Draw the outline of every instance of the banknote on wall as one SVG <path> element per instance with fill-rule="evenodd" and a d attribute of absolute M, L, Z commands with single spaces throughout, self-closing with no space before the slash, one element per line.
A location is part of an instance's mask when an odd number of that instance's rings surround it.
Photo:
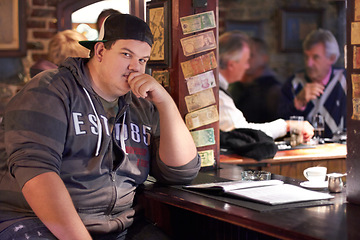
<path fill-rule="evenodd" d="M 212 88 L 210 88 L 203 91 L 201 91 L 192 95 L 185 96 L 185 101 L 187 108 L 188 112 L 192 112 L 194 111 L 202 108 L 216 103 L 215 96 Z"/>
<path fill-rule="evenodd" d="M 212 166 L 216 163 L 215 162 L 214 151 L 212 150 L 207 150 L 203 151 L 198 151 L 199 155 L 201 159 L 201 167 Z"/>
<path fill-rule="evenodd" d="M 211 52 L 195 58 L 181 63 L 181 67 L 185 78 L 188 78 L 196 75 L 213 69 L 217 67 L 217 63 L 214 52 Z"/>
<path fill-rule="evenodd" d="M 353 68 L 356 69 L 360 69 L 360 47 L 354 46 L 353 49 Z"/>
<path fill-rule="evenodd" d="M 216 43 L 214 34 L 212 30 L 205 32 L 181 39 L 180 40 L 183 50 L 185 56 L 190 56 L 199 53 L 214 49 L 216 48 Z"/>
<path fill-rule="evenodd" d="M 190 132 L 196 145 L 196 147 L 201 147 L 205 146 L 214 145 L 215 144 L 215 140 L 214 129 L 212 128 L 208 128 L 206 129 L 205 129 L 193 131 Z"/>
<path fill-rule="evenodd" d="M 213 71 L 210 71 L 203 73 L 186 79 L 187 89 L 188 87 L 189 94 L 193 94 L 201 91 L 215 87 L 216 85 L 215 77 Z"/>
<path fill-rule="evenodd" d="M 219 120 L 219 117 L 216 104 L 208 107 L 189 113 L 185 116 L 186 127 L 187 126 L 189 130 L 193 130 L 194 129 L 208 124 L 213 123 Z"/>
<path fill-rule="evenodd" d="M 351 25 L 351 44 L 360 44 L 360 22 L 352 22 Z"/>
<path fill-rule="evenodd" d="M 205 12 L 180 18 L 180 21 L 184 36 L 185 35 L 191 33 L 209 29 L 217 27 L 216 26 L 215 18 L 214 16 L 214 12 L 212 11 L 207 11 L 209 12 Z"/>

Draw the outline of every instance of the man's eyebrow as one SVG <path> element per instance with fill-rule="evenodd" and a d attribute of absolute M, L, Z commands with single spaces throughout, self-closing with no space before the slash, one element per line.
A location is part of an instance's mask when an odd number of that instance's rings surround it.
<path fill-rule="evenodd" d="M 133 51 L 125 47 L 121 49 L 129 52 L 134 55 L 136 55 Z M 144 56 L 140 58 L 145 58 L 150 59 L 150 56 Z"/>

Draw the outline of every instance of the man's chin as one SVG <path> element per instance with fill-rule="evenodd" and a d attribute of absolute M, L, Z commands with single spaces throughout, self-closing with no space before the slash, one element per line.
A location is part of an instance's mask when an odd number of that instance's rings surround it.
<path fill-rule="evenodd" d="M 306 72 L 307 76 L 311 79 L 316 78 L 316 72 L 315 71 L 311 71 L 307 70 Z"/>

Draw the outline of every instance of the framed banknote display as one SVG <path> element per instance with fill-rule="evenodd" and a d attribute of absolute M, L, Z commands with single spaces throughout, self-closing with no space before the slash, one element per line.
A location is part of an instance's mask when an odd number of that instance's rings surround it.
<path fill-rule="evenodd" d="M 146 21 L 149 25 L 154 37 L 154 41 L 148 65 L 153 66 L 160 66 L 169 67 L 171 58 L 170 53 L 171 52 L 170 45 L 171 40 L 170 37 L 170 32 L 169 28 L 171 19 L 170 14 L 170 1 L 166 0 L 167 1 L 147 2 L 146 7 L 147 12 L 146 16 Z"/>

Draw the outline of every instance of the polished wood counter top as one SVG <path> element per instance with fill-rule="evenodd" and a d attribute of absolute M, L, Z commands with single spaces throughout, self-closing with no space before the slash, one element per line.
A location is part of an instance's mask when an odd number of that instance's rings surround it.
<path fill-rule="evenodd" d="M 220 162 L 225 163 L 237 164 L 268 163 L 282 162 L 297 161 L 307 161 L 320 160 L 341 159 L 345 159 L 347 152 L 346 145 L 337 143 L 326 143 L 328 144 L 323 144 L 307 148 L 296 149 L 282 150 L 277 152 L 273 159 L 266 159 L 259 161 L 253 160 L 255 159 L 245 158 L 235 154 L 220 154 Z"/>
<path fill-rule="evenodd" d="M 199 236 L 207 235 L 203 239 L 254 239 L 251 237 L 243 238 L 242 231 L 249 231 L 261 234 L 256 239 L 322 239 L 327 240 L 350 239 L 360 239 L 360 231 L 358 231 L 358 220 L 360 216 L 360 205 L 347 204 L 345 192 L 334 194 L 333 205 L 285 209 L 266 212 L 260 212 L 196 194 L 176 188 L 163 186 L 155 184 L 148 184 L 145 189 L 144 194 L 147 204 L 152 205 L 150 208 L 152 213 L 151 218 L 160 226 L 167 225 L 167 228 L 171 228 L 170 233 L 175 234 L 175 239 L 200 239 Z M 225 164 L 221 164 L 221 169 L 207 172 L 209 176 L 218 176 L 234 180 L 239 179 L 241 168 L 237 166 Z M 278 176 L 277 178 L 296 185 L 301 182 L 294 179 Z M 186 214 L 179 214 L 179 211 L 184 211 Z M 254 236 L 249 233 L 245 233 L 246 236 Z M 229 231 L 229 226 L 225 224 L 232 226 Z M 235 231 L 234 227 L 239 227 Z"/>
<path fill-rule="evenodd" d="M 309 167 L 316 166 L 323 166 L 328 168 L 328 173 L 337 172 L 342 173 L 346 172 L 346 164 L 347 148 L 345 144 L 335 143 L 327 143 L 307 148 L 283 150 L 277 152 L 273 159 L 264 159 L 259 161 L 234 154 L 220 154 L 220 162 L 241 166 L 244 168 L 256 170 L 264 170 L 275 174 L 295 178 L 301 180 L 305 180 L 303 174 L 303 170 Z"/>

